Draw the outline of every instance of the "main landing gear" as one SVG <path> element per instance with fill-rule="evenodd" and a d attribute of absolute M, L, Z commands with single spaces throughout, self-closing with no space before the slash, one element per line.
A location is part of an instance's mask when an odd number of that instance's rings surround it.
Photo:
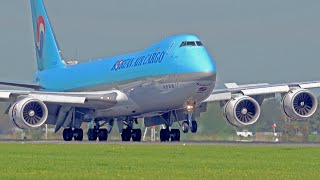
<path fill-rule="evenodd" d="M 171 118 L 171 114 L 165 114 L 161 116 L 162 120 L 166 123 L 162 126 L 166 128 L 164 128 L 160 130 L 160 140 L 161 142 L 168 141 L 180 141 L 180 130 L 178 129 L 173 129 L 169 128 L 171 127 L 173 123 L 173 119 Z"/>
<path fill-rule="evenodd" d="M 160 141 L 180 141 L 180 130 L 178 129 L 171 129 L 168 127 L 172 126 L 172 121 L 167 117 L 166 119 L 164 116 L 165 126 L 166 128 L 160 130 Z M 197 123 L 195 119 L 194 115 L 191 110 L 190 112 L 187 113 L 186 117 L 186 121 L 185 121 L 181 124 L 180 125 L 183 133 L 188 133 L 189 131 L 189 129 L 192 133 L 196 133 L 197 131 Z"/>
<path fill-rule="evenodd" d="M 142 133 L 140 128 L 136 129 L 133 129 L 133 123 L 138 124 L 137 119 L 135 119 L 127 118 L 124 122 L 124 123 L 126 126 L 127 127 L 123 129 L 121 135 L 122 141 L 126 141 L 127 142 L 131 140 L 135 142 L 139 142 L 141 141 Z"/>
<path fill-rule="evenodd" d="M 91 141 L 96 141 L 98 139 L 100 141 L 107 141 L 109 132 L 108 130 L 104 128 L 99 128 L 102 126 L 105 124 L 106 124 L 106 122 L 102 124 L 99 123 L 99 121 L 95 121 L 95 125 L 94 127 L 89 129 L 87 134 L 88 136 L 88 140 Z M 111 121 L 112 123 L 113 125 L 113 121 Z M 110 121 L 109 124 L 111 124 Z M 111 129 L 110 130 L 111 132 Z"/>
<path fill-rule="evenodd" d="M 102 129 L 92 128 L 94 129 L 89 129 L 87 134 L 88 136 L 88 140 L 91 141 L 97 141 L 95 140 L 99 139 L 99 141 L 107 141 L 108 137 L 108 133 L 107 129 Z"/>
<path fill-rule="evenodd" d="M 71 129 L 73 128 L 66 128 L 65 130 L 64 128 L 63 135 L 63 139 L 66 141 L 72 141 L 73 137 L 75 141 L 82 141 L 83 139 L 83 130 L 79 128 Z"/>
<path fill-rule="evenodd" d="M 171 131 L 168 127 L 164 129 L 161 129 L 160 132 L 160 141 L 171 141 L 169 140 L 174 141 L 180 141 L 180 130 L 178 129 L 171 129 Z"/>

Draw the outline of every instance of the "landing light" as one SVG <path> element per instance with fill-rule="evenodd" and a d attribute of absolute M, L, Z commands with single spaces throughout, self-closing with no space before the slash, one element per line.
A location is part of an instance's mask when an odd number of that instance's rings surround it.
<path fill-rule="evenodd" d="M 193 107 L 192 105 L 188 105 L 187 108 L 188 111 L 192 111 Z"/>

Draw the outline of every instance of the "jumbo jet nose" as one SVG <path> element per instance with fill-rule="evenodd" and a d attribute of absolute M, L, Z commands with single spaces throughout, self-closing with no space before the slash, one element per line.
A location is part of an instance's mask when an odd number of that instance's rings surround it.
<path fill-rule="evenodd" d="M 183 51 L 179 57 L 181 67 L 183 67 L 186 72 L 198 73 L 202 73 L 215 74 L 216 72 L 216 66 L 213 59 L 211 57 L 207 50 L 203 47 L 190 47 L 192 48 L 184 49 Z"/>
<path fill-rule="evenodd" d="M 196 73 L 204 75 L 207 79 L 211 81 L 215 81 L 216 73 L 216 66 L 213 59 L 211 57 L 209 53 L 198 37 L 194 35 L 183 35 L 178 38 L 182 42 L 179 42 L 179 46 L 175 54 L 177 58 L 178 62 L 176 62 L 180 71 L 184 73 Z"/>
<path fill-rule="evenodd" d="M 202 69 L 202 72 L 212 73 L 216 73 L 216 66 L 214 61 L 211 57 L 207 50 L 204 48 L 198 50 L 196 50 L 200 52 L 196 52 L 199 65 L 198 66 L 199 69 Z"/>

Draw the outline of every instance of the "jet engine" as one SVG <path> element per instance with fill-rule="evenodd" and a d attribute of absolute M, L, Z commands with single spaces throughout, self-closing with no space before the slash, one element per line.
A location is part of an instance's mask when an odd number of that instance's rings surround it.
<path fill-rule="evenodd" d="M 292 90 L 285 95 L 282 100 L 282 109 L 285 114 L 290 118 L 295 119 L 304 119 L 309 117 L 312 116 L 315 112 L 317 108 L 318 103 L 316 98 L 310 91 L 303 89 L 294 89 L 296 90 Z"/>
<path fill-rule="evenodd" d="M 224 109 L 224 116 L 229 123 L 234 126 L 238 127 L 243 126 L 250 125 L 256 122 L 258 119 L 260 115 L 260 106 L 256 100 L 248 96 L 240 96 L 230 100 L 225 104 Z"/>
<path fill-rule="evenodd" d="M 23 129 L 28 129 L 35 128 L 39 127 L 44 124 L 47 119 L 48 115 L 48 110 L 46 105 L 41 101 L 37 99 L 31 98 L 25 98 L 23 99 L 18 101 L 11 106 L 9 110 L 9 116 L 12 121 L 18 128 Z"/>

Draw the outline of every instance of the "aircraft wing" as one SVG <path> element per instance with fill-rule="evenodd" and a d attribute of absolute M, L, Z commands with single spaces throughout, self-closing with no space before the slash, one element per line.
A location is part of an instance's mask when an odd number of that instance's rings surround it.
<path fill-rule="evenodd" d="M 106 109 L 114 107 L 117 104 L 123 102 L 127 102 L 128 98 L 125 94 L 120 91 L 116 90 L 105 91 L 85 92 L 50 92 L 36 91 L 4 90 L 0 90 L 0 101 L 5 102 L 17 103 L 22 102 L 31 98 L 43 103 L 48 107 L 47 116 L 52 118 L 45 119 L 47 123 L 55 125 L 55 133 L 65 124 L 70 124 L 72 120 L 73 115 L 75 111 L 75 107 L 87 109 Z M 24 122 L 24 124 L 19 121 L 19 117 L 15 114 L 15 118 L 12 118 L 13 122 L 15 122 L 16 126 L 22 128 L 27 126 L 30 127 L 34 127 L 30 123 L 26 125 Z M 10 116 L 10 112 L 20 114 L 16 112 L 17 110 L 10 111 L 9 108 L 12 108 L 13 106 L 10 106 L 7 110 L 7 112 Z M 42 125 L 43 121 L 36 126 Z M 61 107 L 57 112 L 57 107 Z M 15 104 L 14 107 L 20 105 Z M 50 106 L 53 111 L 50 111 Z M 22 109 L 18 109 L 19 112 Z M 18 122 L 17 124 L 16 119 Z"/>
<path fill-rule="evenodd" d="M 320 81 L 314 81 L 310 82 L 300 82 L 296 83 L 280 84 L 274 84 L 274 85 L 266 83 L 256 84 L 238 85 L 235 83 L 225 83 L 226 89 L 217 89 L 212 92 L 212 94 L 203 102 L 222 101 L 223 101 L 231 99 L 234 95 L 255 96 L 273 97 L 276 95 L 274 94 L 279 94 L 286 93 L 293 89 L 303 89 L 320 88 Z"/>
<path fill-rule="evenodd" d="M 102 104 L 106 106 L 111 106 L 119 102 L 119 101 L 123 101 L 127 100 L 127 96 L 123 93 L 117 90 L 106 91 L 96 92 L 74 92 L 70 93 L 66 92 L 54 92 L 32 91 L 9 90 L 8 90 L 0 90 L 0 101 L 6 102 L 7 101 L 15 101 L 19 98 L 25 97 L 29 97 L 37 99 L 43 101 L 44 103 L 55 104 L 63 104 L 84 106 L 88 107 L 93 106 L 97 104 Z"/>

